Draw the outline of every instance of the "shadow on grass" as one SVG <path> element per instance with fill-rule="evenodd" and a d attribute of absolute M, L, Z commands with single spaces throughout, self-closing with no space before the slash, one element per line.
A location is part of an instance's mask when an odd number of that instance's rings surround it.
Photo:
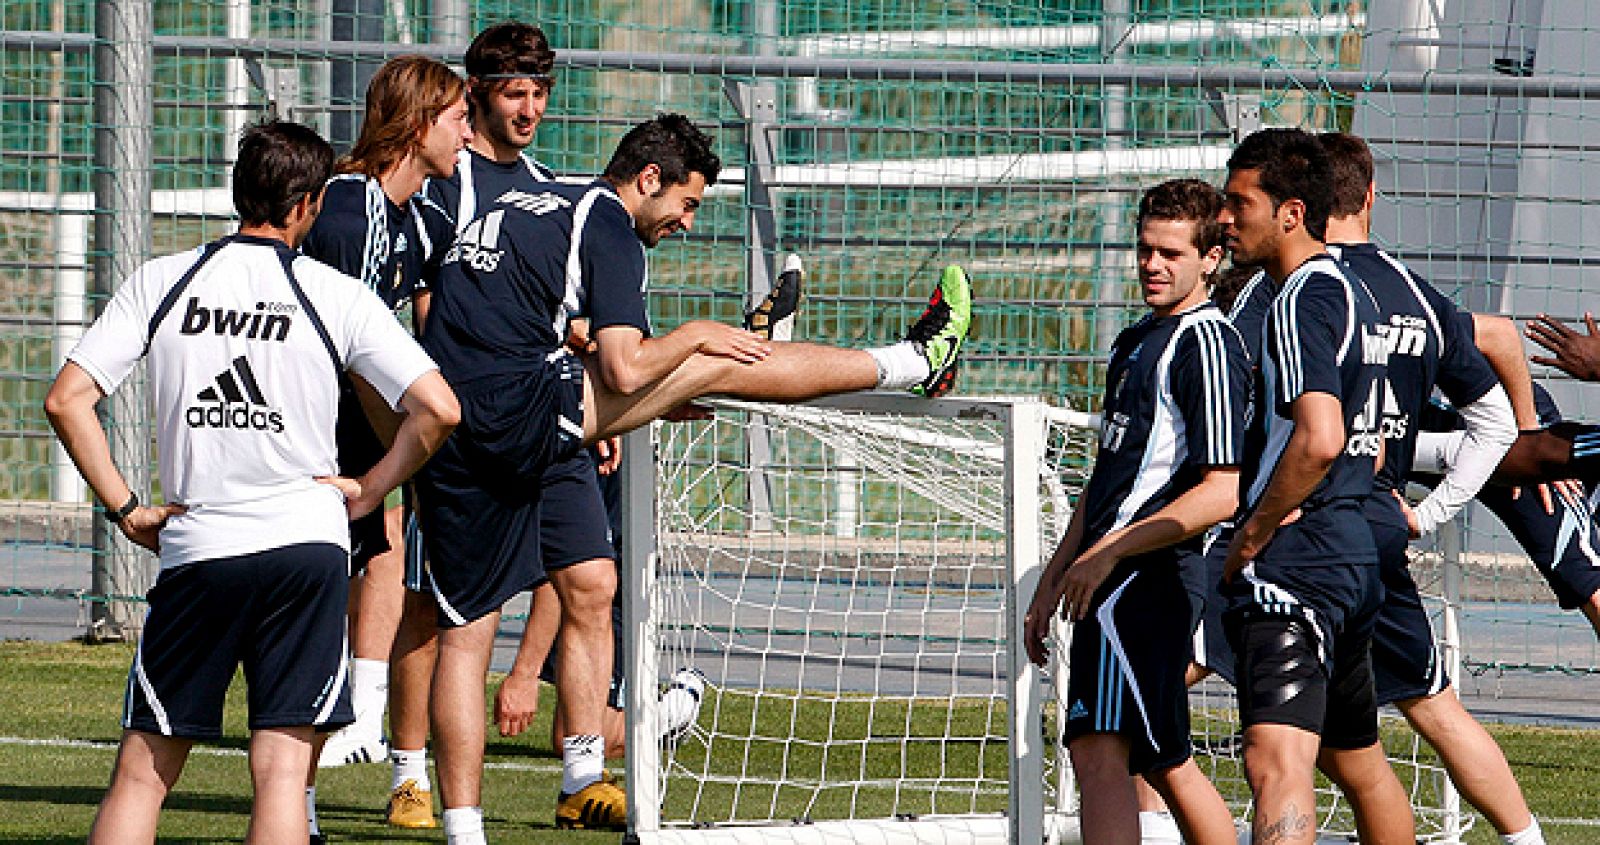
<path fill-rule="evenodd" d="M 0 784 L 0 804 L 10 804 L 14 802 L 28 802 L 60 805 L 69 804 L 97 806 L 106 792 L 104 787 Z M 184 792 L 182 781 L 164 803 L 163 810 L 249 814 L 251 806 L 250 796 Z"/>

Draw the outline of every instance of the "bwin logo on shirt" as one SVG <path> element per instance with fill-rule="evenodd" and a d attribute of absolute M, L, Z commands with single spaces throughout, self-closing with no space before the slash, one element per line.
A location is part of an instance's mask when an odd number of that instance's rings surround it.
<path fill-rule="evenodd" d="M 258 302 L 254 311 L 236 311 L 224 308 L 207 308 L 200 305 L 197 297 L 189 297 L 179 329 L 180 333 L 186 335 L 201 335 L 209 328 L 217 335 L 284 342 L 292 322 L 291 314 L 299 308 L 295 304 Z"/>
<path fill-rule="evenodd" d="M 240 356 L 233 360 L 231 367 L 218 375 L 213 386 L 202 389 L 196 397 L 202 404 L 190 405 L 185 412 L 185 423 L 192 428 L 233 429 L 281 433 L 285 428 L 280 410 L 269 407 L 246 357 Z"/>

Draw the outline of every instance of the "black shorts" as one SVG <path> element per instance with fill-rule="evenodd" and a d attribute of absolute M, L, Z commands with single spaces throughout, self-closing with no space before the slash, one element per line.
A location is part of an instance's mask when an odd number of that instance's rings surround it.
<path fill-rule="evenodd" d="M 602 490 L 603 477 L 598 474 L 594 457 L 586 450 L 571 458 L 549 467 L 541 479 L 539 526 L 543 568 L 546 573 L 592 559 L 616 559 L 612 522 Z"/>
<path fill-rule="evenodd" d="M 1447 688 L 1450 682 L 1437 647 L 1427 610 L 1409 568 L 1409 530 L 1398 502 L 1386 492 L 1369 497 L 1364 509 L 1378 553 L 1378 573 L 1384 591 L 1382 604 L 1375 623 L 1371 651 L 1377 702 L 1381 705 L 1435 695 Z"/>
<path fill-rule="evenodd" d="M 1234 680 L 1235 657 L 1221 623 L 1225 605 L 1219 587 L 1231 535 L 1231 527 L 1226 527 L 1207 537 L 1204 553 L 1186 553 L 1179 561 L 1179 572 L 1190 598 L 1191 662 L 1212 671 L 1231 684 Z"/>
<path fill-rule="evenodd" d="M 509 598 L 535 585 L 542 577 L 540 515 L 542 479 L 546 469 L 575 457 L 582 444 L 582 365 L 570 356 L 557 356 L 536 372 L 475 383 L 459 393 L 463 421 L 416 477 L 420 523 L 439 612 L 439 627 L 460 627 L 498 610 Z"/>
<path fill-rule="evenodd" d="M 382 458 L 387 451 L 366 417 L 350 379 L 342 377 L 335 437 L 340 474 L 349 477 L 359 477 L 372 469 Z M 350 571 L 351 576 L 360 574 L 371 559 L 391 549 L 385 529 L 382 507 L 350 524 L 351 544 Z"/>
<path fill-rule="evenodd" d="M 1241 725 L 1284 724 L 1319 733 L 1325 745 L 1335 748 L 1363 748 L 1376 739 L 1377 719 L 1369 650 L 1382 592 L 1376 569 L 1376 551 L 1359 502 L 1342 500 L 1304 514 L 1298 521 L 1279 528 L 1264 551 L 1221 590 L 1228 605 L 1223 622 L 1235 654 Z M 1289 672 L 1290 668 L 1309 675 L 1303 678 Z"/>
<path fill-rule="evenodd" d="M 189 564 L 162 572 L 148 595 L 150 611 L 127 683 L 123 727 L 173 737 L 213 740 L 221 736 L 225 694 L 241 661 L 248 687 L 249 729 L 308 726 L 331 730 L 353 722 L 347 679 L 346 605 L 348 556 L 338 545 L 311 543 Z"/>
<path fill-rule="evenodd" d="M 1584 605 L 1600 590 L 1600 529 L 1594 517 L 1592 500 L 1573 504 L 1555 496 L 1555 514 L 1546 514 L 1540 498 L 1533 490 L 1524 488 L 1520 496 L 1512 499 L 1510 487 L 1485 486 L 1477 498 L 1495 514 L 1527 553 L 1550 586 L 1561 608 L 1569 611 Z"/>
<path fill-rule="evenodd" d="M 1074 625 L 1070 651 L 1065 742 L 1093 733 L 1115 733 L 1130 742 L 1129 771 L 1134 774 L 1163 770 L 1184 762 L 1191 755 L 1185 674 L 1189 660 L 1189 597 L 1171 557 L 1158 553 L 1125 561 L 1108 578 L 1095 597 L 1092 613 Z"/>

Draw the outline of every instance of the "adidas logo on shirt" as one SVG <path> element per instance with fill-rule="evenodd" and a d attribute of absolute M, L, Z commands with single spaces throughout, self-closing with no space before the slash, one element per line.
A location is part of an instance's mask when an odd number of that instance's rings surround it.
<path fill-rule="evenodd" d="M 1077 719 L 1086 718 L 1089 716 L 1087 709 L 1081 700 L 1075 700 L 1072 704 L 1069 710 L 1068 719 Z"/>
<path fill-rule="evenodd" d="M 201 403 L 215 403 L 206 405 L 192 405 L 185 410 L 185 421 L 190 428 L 235 429 L 280 433 L 285 431 L 281 410 L 269 408 L 246 357 L 240 356 L 233 360 L 231 367 L 218 375 L 213 386 L 202 389 L 196 397 Z"/>

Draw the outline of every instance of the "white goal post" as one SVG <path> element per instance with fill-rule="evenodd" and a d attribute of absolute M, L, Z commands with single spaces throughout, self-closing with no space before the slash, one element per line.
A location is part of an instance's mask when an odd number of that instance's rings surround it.
<path fill-rule="evenodd" d="M 1095 418 L 1026 398 L 922 398 L 865 392 L 792 407 L 717 400 L 711 421 L 658 424 L 631 434 L 624 446 L 623 606 L 627 676 L 629 839 L 641 843 L 1052 843 L 1077 841 L 1076 794 L 1060 743 L 1067 631 L 1058 631 L 1048 672 L 1030 664 L 1022 647 L 1022 615 L 1088 474 L 1096 442 Z M 1242 817 L 1249 799 L 1239 770 L 1236 716 L 1230 689 L 1209 681 L 1191 699 L 1197 759 Z M 1411 787 L 1421 837 L 1456 842 L 1462 824 L 1449 786 L 1413 737 L 1395 727 L 1386 737 L 1392 761 Z M 667 680 L 686 668 L 705 676 L 700 712 L 686 731 L 663 739 L 658 695 Z M 1324 790 L 1322 829 L 1332 835 L 1349 829 L 1348 811 Z M 764 429 L 772 455 L 764 466 L 751 466 L 745 440 L 756 426 Z"/>

